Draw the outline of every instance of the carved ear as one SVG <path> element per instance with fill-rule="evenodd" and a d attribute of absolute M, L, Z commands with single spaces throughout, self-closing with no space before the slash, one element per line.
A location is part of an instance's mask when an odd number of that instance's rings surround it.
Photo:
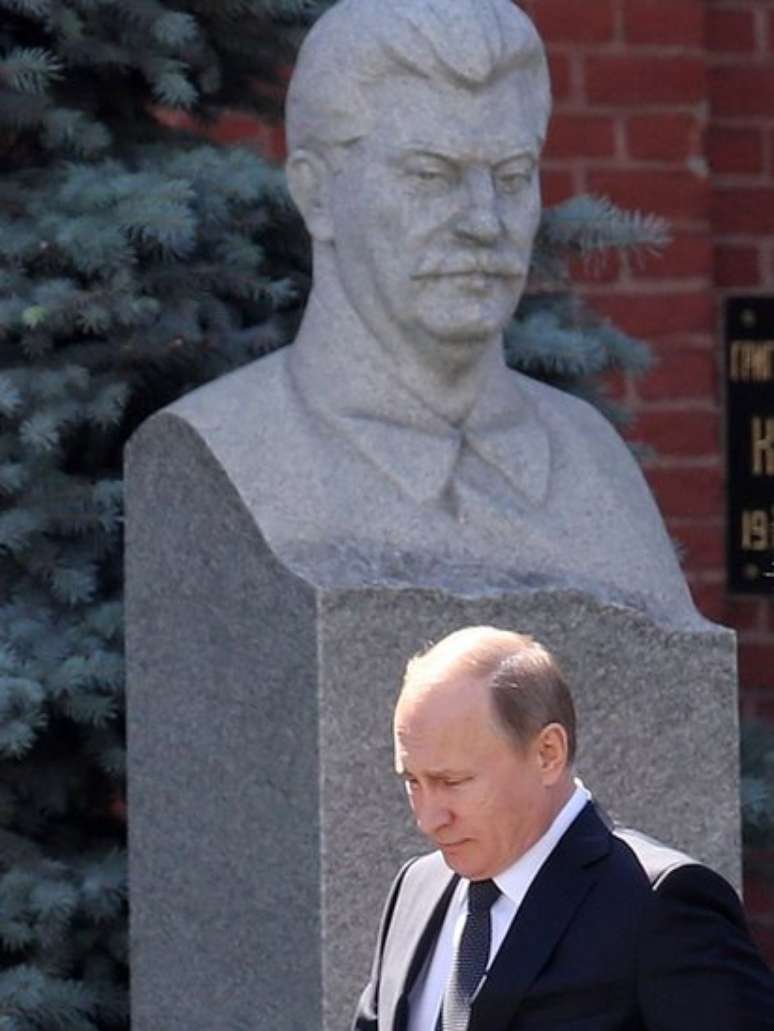
<path fill-rule="evenodd" d="M 330 208 L 329 188 L 330 170 L 322 158 L 312 151 L 299 148 L 291 154 L 286 164 L 286 172 L 290 194 L 301 213 L 310 235 L 316 240 L 330 242 L 333 238 L 333 224 Z"/>

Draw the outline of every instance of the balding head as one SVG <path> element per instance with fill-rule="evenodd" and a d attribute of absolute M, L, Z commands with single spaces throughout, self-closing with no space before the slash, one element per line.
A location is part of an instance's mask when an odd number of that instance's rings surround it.
<path fill-rule="evenodd" d="M 471 627 L 454 633 L 409 663 L 403 689 L 395 711 L 395 771 L 402 777 L 419 827 L 442 852 L 449 867 L 472 880 L 497 876 L 524 854 L 544 835 L 573 792 L 570 764 L 570 741 L 574 736 L 574 716 L 568 692 L 548 652 L 531 638 L 491 627 Z"/>
<path fill-rule="evenodd" d="M 489 694 L 494 718 L 499 729 L 522 747 L 547 724 L 558 723 L 567 733 L 568 763 L 573 761 L 576 748 L 576 717 L 571 695 L 557 664 L 546 648 L 530 636 L 488 626 L 475 626 L 461 629 L 449 635 L 408 662 L 401 693 L 401 700 L 417 699 L 427 693 L 440 694 L 451 701 L 470 692 L 482 690 Z"/>
<path fill-rule="evenodd" d="M 518 83 L 524 109 L 530 111 L 540 138 L 544 138 L 550 110 L 550 87 L 543 44 L 529 18 L 509 0 L 455 0 L 451 15 L 448 0 L 340 0 L 313 26 L 300 51 L 287 96 L 286 123 L 289 149 L 351 143 L 368 133 L 373 120 L 373 104 L 369 92 L 376 86 L 389 90 L 389 78 L 398 76 L 449 82 L 475 90 L 512 72 L 524 72 Z"/>

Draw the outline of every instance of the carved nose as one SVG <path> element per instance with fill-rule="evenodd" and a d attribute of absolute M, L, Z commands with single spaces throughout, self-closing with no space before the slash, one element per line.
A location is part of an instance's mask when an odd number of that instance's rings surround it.
<path fill-rule="evenodd" d="M 491 174 L 487 171 L 473 169 L 466 175 L 464 207 L 459 216 L 456 226 L 457 233 L 481 243 L 492 243 L 500 236 L 501 224 L 497 207 L 497 198 Z"/>

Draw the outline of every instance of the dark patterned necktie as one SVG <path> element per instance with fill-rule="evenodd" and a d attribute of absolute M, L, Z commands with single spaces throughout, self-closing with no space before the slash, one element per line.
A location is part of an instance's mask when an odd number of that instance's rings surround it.
<path fill-rule="evenodd" d="M 472 1000 L 486 969 L 489 955 L 491 938 L 491 907 L 501 892 L 492 880 L 471 881 L 468 888 L 467 916 L 458 945 L 454 955 L 451 973 L 447 984 L 442 1003 L 440 1028 L 444 1031 L 467 1031 L 469 1022 Z"/>

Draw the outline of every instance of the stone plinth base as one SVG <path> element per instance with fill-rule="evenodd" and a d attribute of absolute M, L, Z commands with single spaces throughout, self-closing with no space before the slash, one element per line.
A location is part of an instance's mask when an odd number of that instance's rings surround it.
<path fill-rule="evenodd" d="M 128 613 L 132 1011 L 134 1031 L 344 1031 L 368 972 L 382 899 L 402 860 L 424 847 L 412 826 L 401 786 L 392 773 L 391 712 L 407 657 L 460 625 L 486 623 L 533 633 L 558 655 L 574 693 L 580 714 L 579 774 L 613 816 L 702 858 L 739 884 L 738 749 L 733 634 L 721 629 L 672 632 L 637 613 L 570 591 L 481 592 L 398 586 L 319 587 L 286 569 L 267 548 L 251 514 L 225 477 L 192 450 L 182 462 L 167 437 L 147 437 L 129 458 Z"/>

